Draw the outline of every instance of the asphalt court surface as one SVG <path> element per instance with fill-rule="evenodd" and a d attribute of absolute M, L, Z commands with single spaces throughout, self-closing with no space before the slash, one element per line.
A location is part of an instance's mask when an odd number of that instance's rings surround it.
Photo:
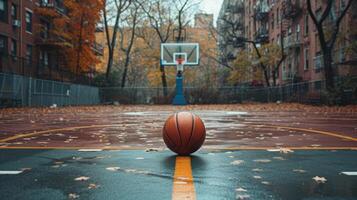
<path fill-rule="evenodd" d="M 172 190 L 175 180 L 173 176 L 175 168 L 176 157 L 170 152 L 166 151 L 156 152 L 147 152 L 140 150 L 108 151 L 96 152 L 80 152 L 73 150 L 1 150 L 0 170 L 25 170 L 19 175 L 0 175 L 0 190 L 2 199 L 70 199 L 70 195 L 76 196 L 80 199 L 171 199 L 174 194 Z M 357 155 L 357 151 L 333 151 L 319 150 L 311 151 L 301 150 L 287 154 L 259 150 L 257 151 L 201 151 L 190 158 L 196 199 L 351 199 L 357 199 L 357 177 L 341 174 L 341 172 L 357 170 L 357 163 L 354 159 Z M 317 176 L 326 178 L 327 182 L 321 183 L 312 179 Z M 77 181 L 74 179 L 87 176 L 88 180 Z M 184 179 L 180 184 L 187 186 Z"/>
<path fill-rule="evenodd" d="M 206 127 L 207 137 L 202 149 L 190 157 L 176 157 L 165 147 L 161 137 L 161 129 L 167 117 L 179 109 L 170 105 L 160 107 L 147 107 L 136 109 L 119 109 L 115 107 L 16 110 L 0 113 L 0 185 L 1 199 L 357 199 L 357 127 L 357 114 L 340 112 L 276 111 L 249 111 L 234 109 L 198 107 L 190 110 L 202 118 Z M 352 172 L 348 176 L 342 172 Z"/>

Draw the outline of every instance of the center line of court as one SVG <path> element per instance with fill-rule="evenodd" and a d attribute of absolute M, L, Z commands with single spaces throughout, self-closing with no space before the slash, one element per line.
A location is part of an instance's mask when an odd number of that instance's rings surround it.
<path fill-rule="evenodd" d="M 176 159 L 174 176 L 173 183 L 172 200 L 195 200 L 196 198 L 194 183 L 192 174 L 191 163 L 191 157 L 187 156 L 177 156 Z"/>

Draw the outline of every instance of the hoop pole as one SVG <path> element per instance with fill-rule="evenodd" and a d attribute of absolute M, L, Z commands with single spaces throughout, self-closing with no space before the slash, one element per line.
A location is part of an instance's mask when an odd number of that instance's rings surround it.
<path fill-rule="evenodd" d="M 173 105 L 187 105 L 186 99 L 185 99 L 183 91 L 183 73 L 182 75 L 184 64 L 182 64 L 182 59 L 178 60 L 177 67 L 176 84 L 176 95 L 173 101 Z"/>

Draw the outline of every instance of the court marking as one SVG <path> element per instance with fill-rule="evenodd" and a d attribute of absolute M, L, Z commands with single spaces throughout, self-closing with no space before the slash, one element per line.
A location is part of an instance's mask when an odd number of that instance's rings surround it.
<path fill-rule="evenodd" d="M 0 140 L 0 143 L 9 142 L 7 141 L 15 140 L 20 138 L 29 137 L 42 134 L 54 132 L 61 131 L 68 131 L 78 129 L 96 128 L 113 127 L 124 126 L 122 125 L 110 124 L 112 125 L 93 125 L 83 126 L 71 127 L 54 129 L 41 131 L 35 131 L 31 133 L 23 133 L 17 134 L 13 136 L 3 139 Z"/>
<path fill-rule="evenodd" d="M 328 147 L 318 147 L 302 146 L 298 147 L 284 146 L 281 147 L 273 146 L 258 147 L 252 146 L 242 146 L 220 147 L 204 147 L 203 145 L 202 150 L 211 151 L 221 151 L 248 150 L 263 150 L 276 149 L 283 148 L 281 149 L 302 150 L 357 150 L 357 146 L 355 147 L 332 146 Z M 93 147 L 79 146 L 81 147 L 73 146 L 66 146 L 68 147 L 62 146 L 0 146 L 0 150 L 69 150 L 92 149 L 115 150 L 144 150 L 148 149 L 145 147 L 133 147 L 113 146 Z"/>
<path fill-rule="evenodd" d="M 68 131 L 78 129 L 98 128 L 111 127 L 117 127 L 124 126 L 121 124 L 110 124 L 105 125 L 93 125 L 83 126 L 71 127 L 54 129 L 41 131 L 35 131 L 31 133 L 22 133 L 6 138 L 0 140 L 0 143 L 4 143 L 7 142 L 21 138 L 29 137 L 42 134 L 55 132 L 62 131 Z M 340 138 L 357 142 L 357 138 L 352 137 L 343 135 L 343 134 L 331 132 L 312 129 L 299 128 L 295 127 L 290 127 L 274 125 L 252 125 L 250 126 L 262 128 L 264 127 L 277 128 L 292 130 L 296 130 L 306 132 L 314 133 L 335 137 Z"/>
<path fill-rule="evenodd" d="M 295 127 L 290 127 L 274 125 L 255 125 L 253 126 L 259 127 L 263 127 L 278 128 L 283 129 L 294 130 L 306 132 L 322 134 L 322 135 L 326 135 L 330 136 L 344 139 L 349 140 L 356 142 L 357 142 L 357 138 L 352 137 L 343 135 L 344 134 L 334 132 L 324 131 L 312 129 L 299 128 Z"/>
<path fill-rule="evenodd" d="M 177 156 L 176 158 L 174 176 L 173 181 L 172 200 L 195 200 L 196 196 L 193 178 L 192 174 L 191 161 L 191 157 L 189 156 Z"/>

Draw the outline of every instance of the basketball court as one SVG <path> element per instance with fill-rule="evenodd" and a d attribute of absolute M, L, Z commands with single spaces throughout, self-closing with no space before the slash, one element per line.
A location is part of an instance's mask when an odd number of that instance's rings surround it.
<path fill-rule="evenodd" d="M 357 115 L 349 108 L 329 108 L 295 105 L 291 106 L 271 104 L 248 105 L 157 106 L 111 106 L 48 108 L 30 108 L 1 110 L 0 167 L 0 191 L 4 199 L 234 199 L 357 199 L 357 136 Z M 168 116 L 180 110 L 190 111 L 201 117 L 206 127 L 206 139 L 202 148 L 190 157 L 178 157 L 165 147 L 162 137 L 162 128 Z"/>

